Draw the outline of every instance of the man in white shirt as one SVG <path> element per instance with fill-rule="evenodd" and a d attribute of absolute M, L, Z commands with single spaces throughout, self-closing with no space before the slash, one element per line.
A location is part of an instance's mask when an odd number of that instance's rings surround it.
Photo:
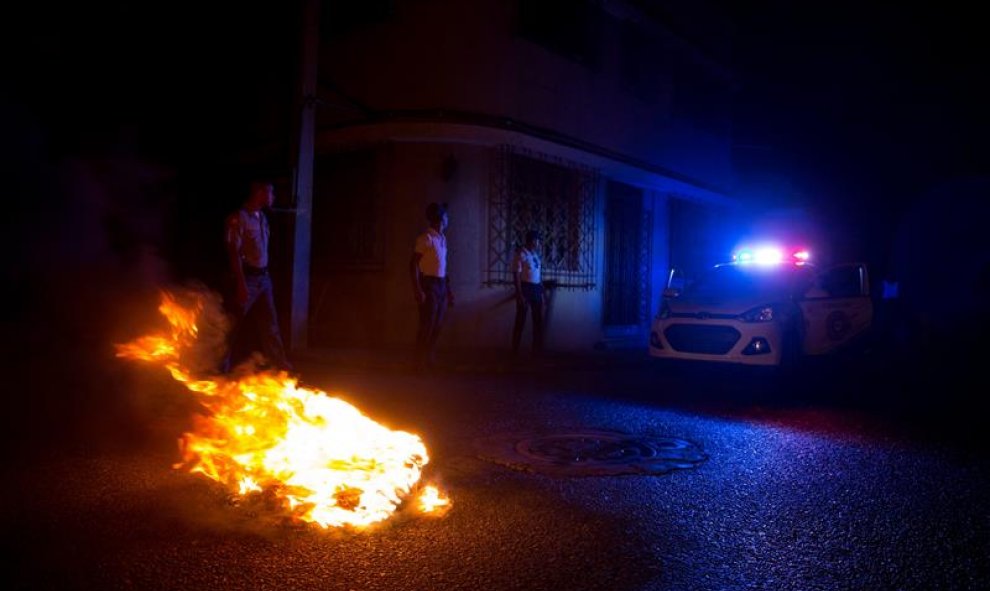
<path fill-rule="evenodd" d="M 233 350 L 241 346 L 245 328 L 245 320 L 251 318 L 255 320 L 261 347 L 269 363 L 279 369 L 292 371 L 293 367 L 287 358 L 281 337 L 274 302 L 272 284 L 268 271 L 268 249 L 270 234 L 268 222 L 262 209 L 271 207 L 274 201 L 274 186 L 268 181 L 255 181 L 250 184 L 249 194 L 242 207 L 227 218 L 225 240 L 234 284 L 232 298 L 228 305 L 235 317 L 233 329 L 229 337 L 228 353 L 223 361 L 222 372 L 230 371 Z"/>
<path fill-rule="evenodd" d="M 431 203 L 426 210 L 426 217 L 429 223 L 428 229 L 417 237 L 409 266 L 414 295 L 419 308 L 419 324 L 416 341 L 416 364 L 419 369 L 425 369 L 435 365 L 435 356 L 436 346 L 447 307 L 453 306 L 454 300 L 447 271 L 447 246 L 445 233 L 449 220 L 445 204 Z"/>
<path fill-rule="evenodd" d="M 516 310 L 512 339 L 512 351 L 514 356 L 518 354 L 528 309 L 532 310 L 533 321 L 532 332 L 534 353 L 543 352 L 543 313 L 544 303 L 543 286 L 541 282 L 541 264 L 540 253 L 541 237 L 538 231 L 530 230 L 526 235 L 526 245 L 516 251 L 511 267 L 514 274 Z"/>

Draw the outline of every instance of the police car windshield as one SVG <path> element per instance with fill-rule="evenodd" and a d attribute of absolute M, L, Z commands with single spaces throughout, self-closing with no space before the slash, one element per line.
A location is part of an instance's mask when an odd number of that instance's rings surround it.
<path fill-rule="evenodd" d="M 704 299 L 725 299 L 758 297 L 762 296 L 773 297 L 788 296 L 798 291 L 802 285 L 811 280 L 811 270 L 803 266 L 789 265 L 742 265 L 729 264 L 713 267 L 683 291 L 685 297 Z"/>

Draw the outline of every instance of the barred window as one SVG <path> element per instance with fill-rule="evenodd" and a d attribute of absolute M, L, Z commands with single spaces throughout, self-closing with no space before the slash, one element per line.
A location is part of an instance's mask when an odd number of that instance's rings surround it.
<path fill-rule="evenodd" d="M 486 285 L 493 286 L 510 284 L 514 281 L 510 266 L 515 250 L 524 244 L 526 231 L 532 229 L 542 233 L 542 281 L 566 288 L 589 289 L 595 288 L 594 207 L 599 179 L 598 172 L 577 164 L 536 154 L 510 146 L 500 146 L 496 151 L 489 201 L 488 263 Z"/>

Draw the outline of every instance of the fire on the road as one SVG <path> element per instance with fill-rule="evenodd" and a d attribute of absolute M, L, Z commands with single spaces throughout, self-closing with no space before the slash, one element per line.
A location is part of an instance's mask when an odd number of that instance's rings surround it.
<path fill-rule="evenodd" d="M 294 518 L 324 526 L 365 526 L 389 518 L 417 486 L 429 457 L 421 438 L 411 433 L 390 430 L 365 416 L 353 406 L 322 391 L 299 387 L 297 380 L 282 372 L 251 372 L 205 379 L 193 376 L 182 356 L 195 345 L 198 335 L 197 320 L 207 304 L 201 295 L 194 295 L 188 305 L 182 305 L 174 295 L 165 292 L 159 310 L 170 324 L 170 334 L 150 335 L 117 347 L 117 356 L 156 362 L 169 370 L 172 376 L 196 395 L 208 414 L 195 416 L 193 429 L 180 439 L 182 460 L 176 467 L 200 473 L 227 486 L 237 496 L 263 491 L 278 497 Z M 418 510 L 435 514 L 449 508 L 449 501 L 433 486 L 421 487 Z"/>

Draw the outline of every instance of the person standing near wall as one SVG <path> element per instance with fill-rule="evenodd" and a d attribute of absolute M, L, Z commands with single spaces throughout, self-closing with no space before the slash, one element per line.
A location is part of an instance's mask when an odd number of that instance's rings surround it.
<path fill-rule="evenodd" d="M 532 310 L 532 345 L 534 354 L 540 354 L 543 349 L 544 327 L 544 296 L 541 278 L 541 262 L 540 253 L 541 237 L 538 231 L 531 230 L 526 233 L 525 245 L 516 251 L 511 267 L 514 274 L 516 313 L 512 336 L 512 352 L 514 356 L 518 355 L 523 331 L 528 310 Z"/>
<path fill-rule="evenodd" d="M 261 347 L 269 363 L 279 369 L 292 371 L 293 367 L 286 355 L 277 319 L 271 279 L 268 272 L 270 231 L 268 221 L 263 209 L 270 208 L 274 201 L 274 190 L 272 182 L 256 180 L 250 183 L 248 195 L 241 208 L 227 217 L 225 239 L 233 286 L 227 304 L 234 317 L 234 325 L 228 340 L 228 351 L 222 363 L 222 371 L 229 372 L 234 351 L 241 345 L 247 328 L 246 322 L 249 318 L 258 332 Z"/>
<path fill-rule="evenodd" d="M 446 204 L 430 203 L 426 210 L 426 218 L 429 224 L 428 229 L 417 237 L 409 266 L 414 295 L 418 306 L 419 322 L 416 340 L 416 369 L 424 370 L 435 366 L 436 345 L 447 308 L 453 306 L 454 298 L 447 269 L 447 245 L 445 231 L 449 222 Z"/>

